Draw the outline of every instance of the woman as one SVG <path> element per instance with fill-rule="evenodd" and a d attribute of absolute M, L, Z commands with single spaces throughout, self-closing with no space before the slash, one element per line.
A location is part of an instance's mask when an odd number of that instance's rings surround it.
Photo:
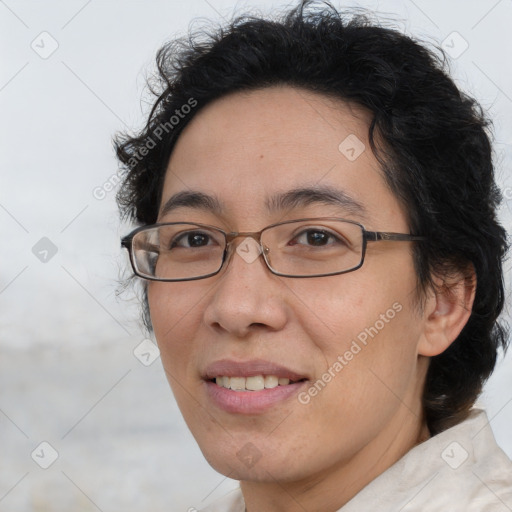
<path fill-rule="evenodd" d="M 205 510 L 214 511 L 288 511 L 507 510 L 512 508 L 512 464 L 495 443 L 485 413 L 472 407 L 495 363 L 498 348 L 506 345 L 505 333 L 497 321 L 503 306 L 502 260 L 506 250 L 506 234 L 495 218 L 499 196 L 494 180 L 486 120 L 476 103 L 458 90 L 432 53 L 406 36 L 378 26 L 361 17 L 344 18 L 328 4 L 314 8 L 306 0 L 280 20 L 241 18 L 208 38 L 170 43 L 159 51 L 160 90 L 146 127 L 138 136 L 117 138 L 117 152 L 127 174 L 118 200 L 123 211 L 142 226 L 123 239 L 135 273 L 144 280 L 146 324 L 154 331 L 168 379 L 185 420 L 209 463 L 220 473 L 240 481 L 240 489 Z"/>

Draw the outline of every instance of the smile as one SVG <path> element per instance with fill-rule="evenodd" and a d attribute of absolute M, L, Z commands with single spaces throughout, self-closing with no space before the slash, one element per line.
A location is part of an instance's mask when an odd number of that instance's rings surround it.
<path fill-rule="evenodd" d="M 206 386 L 205 391 L 209 401 L 217 407 L 231 414 L 258 414 L 263 413 L 275 406 L 281 405 L 287 400 L 297 395 L 303 387 L 307 385 L 308 379 L 305 375 L 293 370 L 271 362 L 262 360 L 239 361 L 229 360 L 219 360 L 209 365 L 202 373 L 203 380 Z"/>
<path fill-rule="evenodd" d="M 217 377 L 211 381 L 215 381 L 217 385 L 227 389 L 238 391 L 260 391 L 264 389 L 272 389 L 281 386 L 286 386 L 295 383 L 288 378 L 280 377 L 273 375 L 257 375 L 252 377 L 222 376 Z"/>

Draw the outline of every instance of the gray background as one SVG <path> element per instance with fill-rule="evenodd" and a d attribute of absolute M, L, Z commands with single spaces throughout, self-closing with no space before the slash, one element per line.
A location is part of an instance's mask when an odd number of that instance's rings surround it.
<path fill-rule="evenodd" d="M 119 129 L 140 127 L 146 109 L 144 79 L 151 71 L 156 50 L 167 39 L 186 32 L 191 20 L 198 17 L 221 20 L 252 5 L 264 12 L 287 4 L 260 0 L 235 3 L 231 0 L 146 1 L 138 0 L 0 1 L 1 68 L 0 73 L 0 175 L 0 330 L 0 512 L 35 511 L 184 511 L 199 508 L 236 485 L 207 466 L 180 416 L 158 359 L 145 367 L 154 354 L 136 358 L 134 350 L 146 336 L 138 324 L 137 299 L 129 292 L 117 298 L 118 280 L 127 264 L 117 242 L 130 226 L 120 226 L 114 201 L 115 191 L 104 184 L 116 181 L 117 166 L 109 139 Z M 510 229 L 512 214 L 512 87 L 510 57 L 512 53 L 512 0 L 369 1 L 335 3 L 335 5 L 368 7 L 394 19 L 399 27 L 425 41 L 445 41 L 453 74 L 461 87 L 478 98 L 493 117 L 499 180 L 507 198 L 500 212 L 503 223 Z M 500 363 L 482 398 L 500 445 L 512 458 L 512 355 Z M 53 452 L 40 442 L 48 442 L 59 456 L 47 470 L 39 466 L 51 463 Z M 507 270 L 507 291 L 510 308 L 511 274 Z M 106 193 L 99 200 L 98 186 Z"/>

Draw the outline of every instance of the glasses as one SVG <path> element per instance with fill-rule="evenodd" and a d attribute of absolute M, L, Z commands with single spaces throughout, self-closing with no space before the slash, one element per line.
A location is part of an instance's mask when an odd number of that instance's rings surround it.
<path fill-rule="evenodd" d="M 133 271 L 138 276 L 148 280 L 173 282 L 203 279 L 218 274 L 228 260 L 234 246 L 233 242 L 236 238 L 245 237 L 235 251 L 248 262 L 252 262 L 261 254 L 270 272 L 278 276 L 301 278 L 332 276 L 357 270 L 363 264 L 368 242 L 389 241 L 422 241 L 425 237 L 401 233 L 368 231 L 358 222 L 337 218 L 323 217 L 292 220 L 270 225 L 258 232 L 226 232 L 215 226 L 185 222 L 162 223 L 137 228 L 121 240 L 121 245 L 128 250 Z"/>

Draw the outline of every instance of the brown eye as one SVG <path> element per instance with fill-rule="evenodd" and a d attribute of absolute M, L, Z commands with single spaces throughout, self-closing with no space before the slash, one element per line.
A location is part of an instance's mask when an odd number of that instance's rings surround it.
<path fill-rule="evenodd" d="M 328 231 L 317 229 L 308 229 L 303 231 L 293 238 L 289 243 L 289 245 L 296 245 L 300 244 L 305 246 L 320 247 L 338 243 L 343 243 L 343 241 L 332 233 Z"/>
<path fill-rule="evenodd" d="M 202 230 L 194 230 L 192 231 L 186 231 L 178 233 L 170 240 L 169 247 L 170 249 L 177 248 L 182 248 L 191 249 L 219 245 L 219 242 L 213 234 Z"/>

